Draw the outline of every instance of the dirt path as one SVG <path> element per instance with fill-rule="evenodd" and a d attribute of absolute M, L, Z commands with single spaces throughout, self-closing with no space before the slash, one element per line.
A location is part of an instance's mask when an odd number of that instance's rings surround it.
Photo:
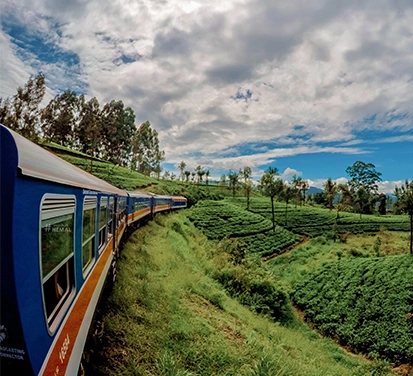
<path fill-rule="evenodd" d="M 310 239 L 308 236 L 302 235 L 299 241 L 291 245 L 283 250 L 279 253 L 274 253 L 270 255 L 263 257 L 262 260 L 263 261 L 265 262 L 278 256 L 289 253 L 293 249 L 309 241 Z"/>

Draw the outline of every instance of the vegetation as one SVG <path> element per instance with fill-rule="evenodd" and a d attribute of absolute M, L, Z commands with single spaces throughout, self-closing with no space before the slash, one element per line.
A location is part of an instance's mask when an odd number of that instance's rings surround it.
<path fill-rule="evenodd" d="M 226 237 L 239 237 L 261 233 L 269 230 L 272 226 L 271 222 L 265 219 L 260 215 L 251 213 L 227 202 L 201 201 L 196 205 L 190 218 L 194 223 L 196 227 L 200 228 L 210 239 L 222 239 Z"/>
<path fill-rule="evenodd" d="M 293 294 L 293 299 L 300 309 L 305 310 L 305 317 L 317 326 L 324 334 L 338 339 L 340 343 L 358 352 L 363 352 L 373 358 L 383 358 L 398 363 L 413 363 L 413 265 L 410 255 L 404 255 L 395 257 L 362 259 L 358 258 L 351 260 L 327 264 L 323 268 L 308 276 L 296 285 Z"/>
<path fill-rule="evenodd" d="M 112 294 L 106 297 L 100 306 L 105 329 L 101 345 L 97 350 L 98 358 L 93 363 L 97 368 L 95 372 L 102 375 L 235 375 L 239 376 L 264 375 L 314 375 L 370 375 L 387 374 L 380 363 L 372 363 L 362 358 L 349 354 L 333 343 L 301 324 L 295 319 L 285 327 L 274 322 L 270 315 L 257 314 L 252 301 L 243 306 L 229 295 L 237 296 L 237 289 L 229 286 L 225 289 L 216 281 L 221 278 L 225 281 L 237 281 L 250 291 L 259 289 L 274 278 L 261 274 L 256 278 L 251 272 L 256 270 L 254 265 L 237 267 L 243 265 L 242 257 L 235 257 L 237 247 L 233 247 L 225 241 L 218 248 L 197 231 L 186 218 L 185 211 L 166 216 L 157 216 L 155 221 L 140 229 L 132 236 L 123 251 L 118 267 L 118 278 L 113 288 Z M 255 307 L 263 306 L 258 294 Z M 254 288 L 257 279 L 261 282 Z"/>
<path fill-rule="evenodd" d="M 294 207 L 289 204 L 289 215 L 287 220 L 285 216 L 285 206 L 277 201 L 274 206 L 274 217 L 276 222 L 289 230 L 299 234 L 314 237 L 333 231 L 334 224 L 339 233 L 351 233 L 378 232 L 382 228 L 395 231 L 409 231 L 409 220 L 408 216 L 397 215 L 379 216 L 365 216 L 361 219 L 357 214 L 346 212 L 341 213 L 339 218 L 333 213 L 322 208 L 310 206 Z M 259 214 L 268 219 L 272 219 L 272 209 L 265 198 L 255 197 L 251 202 L 250 207 L 250 211 L 254 213 Z M 244 206 L 244 199 L 236 198 L 231 200 L 231 202 L 240 206 Z"/>
<path fill-rule="evenodd" d="M 147 175 L 154 173 L 159 177 L 160 170 L 160 162 L 164 160 L 164 152 L 160 150 L 157 131 L 151 129 L 151 124 L 147 120 L 139 128 L 135 124 L 135 115 L 131 107 L 125 107 L 123 102 L 112 100 L 101 108 L 96 97 L 86 101 L 83 95 L 78 96 L 75 92 L 68 90 L 56 96 L 41 110 L 39 106 L 45 94 L 45 78 L 41 73 L 35 77 L 31 77 L 23 88 L 18 88 L 16 95 L 5 100 L 0 99 L 0 122 L 13 130 L 38 143 L 42 135 L 43 143 L 52 142 L 91 155 L 90 163 L 92 168 L 94 158 L 96 157 L 120 166 L 126 166 L 139 171 Z"/>
<path fill-rule="evenodd" d="M 407 179 L 404 184 L 400 188 L 396 187 L 395 192 L 397 199 L 397 207 L 399 211 L 404 212 L 408 214 L 410 218 L 410 254 L 413 254 L 413 179 L 410 183 Z"/>
<path fill-rule="evenodd" d="M 270 197 L 271 202 L 272 224 L 273 231 L 275 231 L 275 224 L 274 205 L 274 201 L 275 197 L 281 193 L 283 189 L 283 183 L 281 179 L 276 179 L 276 176 L 279 176 L 277 168 L 269 168 L 265 174 L 262 177 L 259 184 L 259 188 L 264 195 Z"/>

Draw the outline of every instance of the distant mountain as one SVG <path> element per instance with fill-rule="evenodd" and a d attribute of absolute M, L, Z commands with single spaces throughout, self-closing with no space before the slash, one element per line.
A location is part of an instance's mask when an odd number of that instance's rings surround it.
<path fill-rule="evenodd" d="M 323 190 L 319 188 L 312 186 L 307 190 L 308 195 L 309 194 L 319 193 L 323 192 Z"/>

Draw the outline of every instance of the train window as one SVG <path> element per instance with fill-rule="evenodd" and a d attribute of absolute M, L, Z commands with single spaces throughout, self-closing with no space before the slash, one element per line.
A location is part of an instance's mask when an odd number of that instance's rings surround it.
<path fill-rule="evenodd" d="M 84 200 L 83 212 L 82 251 L 82 258 L 83 272 L 91 265 L 93 260 L 95 256 L 94 252 L 95 244 L 96 215 L 96 197 L 92 197 L 86 196 Z"/>
<path fill-rule="evenodd" d="M 108 200 L 107 197 L 101 197 L 100 203 L 99 218 L 99 250 L 103 250 L 103 246 L 106 244 L 107 240 L 107 230 L 106 226 L 107 220 L 107 204 Z"/>
<path fill-rule="evenodd" d="M 113 226 L 113 217 L 114 213 L 115 205 L 114 197 L 109 197 L 109 213 L 108 230 L 110 234 L 112 234 L 114 233 Z"/>
<path fill-rule="evenodd" d="M 74 277 L 74 246 L 75 198 L 72 196 L 60 195 L 46 195 L 42 202 L 41 209 L 41 232 L 40 236 L 41 266 L 44 306 L 49 330 L 53 333 L 59 321 L 58 316 L 63 312 L 70 302 L 69 296 L 73 296 L 75 282 Z"/>
<path fill-rule="evenodd" d="M 125 214 L 126 206 L 126 197 L 119 197 L 117 203 L 117 211 L 119 214 L 117 226 L 119 226 L 119 224 L 123 219 L 126 213 Z"/>

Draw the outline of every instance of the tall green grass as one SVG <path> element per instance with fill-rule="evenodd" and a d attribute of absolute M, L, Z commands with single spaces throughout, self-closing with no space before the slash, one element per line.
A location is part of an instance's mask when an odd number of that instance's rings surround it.
<path fill-rule="evenodd" d="M 95 361 L 95 373 L 102 375 L 259 375 L 378 375 L 380 365 L 347 353 L 328 339 L 324 338 L 294 318 L 287 327 L 275 321 L 269 315 L 260 314 L 248 304 L 241 304 L 233 292 L 221 285 L 217 276 L 224 270 L 243 264 L 243 256 L 223 249 L 200 233 L 186 217 L 186 211 L 166 216 L 157 216 L 155 220 L 133 234 L 123 250 L 118 266 L 118 278 L 111 293 L 100 305 L 105 325 L 105 333 Z"/>

